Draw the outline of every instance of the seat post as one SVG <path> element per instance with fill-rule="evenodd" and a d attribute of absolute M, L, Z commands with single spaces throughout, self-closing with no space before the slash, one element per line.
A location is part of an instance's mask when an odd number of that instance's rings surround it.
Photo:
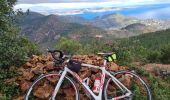
<path fill-rule="evenodd" d="M 107 60 L 106 61 L 104 58 L 103 67 L 107 67 Z"/>

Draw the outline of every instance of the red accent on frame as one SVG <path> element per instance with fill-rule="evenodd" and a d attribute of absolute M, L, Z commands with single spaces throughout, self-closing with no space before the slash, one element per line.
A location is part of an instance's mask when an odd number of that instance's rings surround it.
<path fill-rule="evenodd" d="M 105 75 L 103 73 L 101 76 L 101 82 L 100 86 L 101 90 L 103 89 L 104 81 L 104 79 Z"/>
<path fill-rule="evenodd" d="M 79 76 L 77 73 L 73 72 L 72 74 L 80 81 L 81 84 L 83 81 Z"/>

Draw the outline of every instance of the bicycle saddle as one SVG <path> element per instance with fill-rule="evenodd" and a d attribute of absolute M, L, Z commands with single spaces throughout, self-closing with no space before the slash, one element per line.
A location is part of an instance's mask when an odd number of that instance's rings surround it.
<path fill-rule="evenodd" d="M 115 61 L 117 59 L 116 54 L 112 52 L 113 53 L 101 53 L 103 52 L 97 54 L 100 55 L 104 57 L 104 59 L 108 61 L 109 62 Z"/>
<path fill-rule="evenodd" d="M 113 52 L 107 53 L 99 52 L 101 53 L 97 53 L 97 54 L 105 57 L 106 56 L 110 56 L 114 53 L 111 53 Z"/>

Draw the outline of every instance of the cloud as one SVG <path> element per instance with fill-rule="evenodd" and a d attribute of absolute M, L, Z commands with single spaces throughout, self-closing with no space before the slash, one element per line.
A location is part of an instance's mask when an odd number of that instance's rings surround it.
<path fill-rule="evenodd" d="M 147 11 L 142 13 L 136 14 L 132 15 L 134 14 L 131 15 L 141 19 L 153 19 L 151 18 L 158 19 L 169 19 L 170 18 L 170 14 L 167 12 L 170 12 L 170 7 L 166 7 L 164 8 L 152 10 Z"/>
<path fill-rule="evenodd" d="M 88 12 L 93 13 L 101 13 L 107 11 L 111 12 L 112 10 L 112 12 L 117 11 L 119 11 L 123 9 L 117 8 L 106 8 L 92 9 L 87 9 L 89 8 L 85 9 L 81 9 L 69 10 L 54 10 L 56 9 L 52 10 L 48 10 L 50 11 L 44 10 L 42 10 L 47 8 L 45 8 L 41 9 L 40 8 L 38 12 L 45 15 L 55 14 L 58 15 L 74 15 L 88 13 Z"/>
<path fill-rule="evenodd" d="M 19 0 L 17 4 L 14 8 L 15 9 L 23 9 L 23 11 L 27 11 L 25 10 L 29 9 L 32 11 L 37 12 L 44 14 L 58 14 L 63 15 L 68 14 L 76 14 L 86 12 L 103 12 L 107 10 L 118 10 L 118 8 L 121 9 L 128 7 L 133 7 L 139 5 L 155 4 L 158 3 L 164 3 L 163 0 Z M 170 0 L 166 0 L 166 2 L 170 2 Z"/>
<path fill-rule="evenodd" d="M 118 7 L 113 7 L 113 5 L 118 4 L 120 3 L 113 2 L 115 3 L 105 2 L 97 2 L 97 4 L 95 3 L 91 3 L 87 2 L 85 3 L 48 3 L 32 4 L 18 4 L 13 8 L 16 9 L 22 8 L 23 11 L 27 11 L 25 10 L 30 9 L 31 11 L 38 12 L 44 14 L 50 14 L 67 15 L 80 14 L 84 12 L 99 12 L 110 11 L 119 10 L 120 8 L 118 10 Z"/>
<path fill-rule="evenodd" d="M 89 8 L 93 8 L 106 7 L 110 7 L 114 5 L 119 4 L 119 2 L 98 2 L 92 3 L 86 2 L 84 3 L 46 3 L 32 4 L 18 4 L 14 7 L 17 9 L 17 8 L 21 8 L 26 9 L 34 7 L 47 7 L 51 9 L 60 9 L 58 10 L 65 9 L 78 9 Z"/>
<path fill-rule="evenodd" d="M 21 2 L 21 1 L 24 3 L 20 3 L 18 4 L 14 7 L 16 8 L 29 9 L 32 7 L 37 7 L 35 6 L 43 7 L 47 7 L 55 9 L 78 9 L 87 8 L 104 7 L 112 7 L 110 6 L 115 7 L 126 6 L 137 5 L 142 4 L 146 4 L 147 1 L 147 4 L 152 3 L 154 2 L 152 1 L 158 1 L 156 0 L 134 0 L 136 1 L 132 0 L 108 0 L 110 1 L 106 0 L 81 0 L 82 1 L 87 1 L 85 2 L 78 2 L 64 3 L 64 1 L 81 1 L 79 0 L 49 0 L 51 1 L 47 3 L 47 0 L 20 0 L 18 1 Z M 60 2 L 63 1 L 63 3 L 53 3 L 56 2 Z M 31 3 L 33 4 L 30 4 L 26 3 L 29 1 L 29 3 L 33 2 Z M 103 2 L 98 2 L 98 1 L 102 1 Z M 94 1 L 92 2 L 91 2 L 89 1 Z M 43 1 L 44 3 L 41 2 Z M 97 2 L 93 2 L 95 1 Z"/>

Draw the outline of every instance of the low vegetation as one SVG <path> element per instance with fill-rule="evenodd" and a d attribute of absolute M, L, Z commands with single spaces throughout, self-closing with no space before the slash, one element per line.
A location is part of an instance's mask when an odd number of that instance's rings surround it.
<path fill-rule="evenodd" d="M 141 67 L 136 67 L 133 65 L 128 66 L 133 70 L 134 70 L 140 75 L 148 79 L 147 80 L 147 81 L 149 85 L 152 92 L 153 100 L 162 100 L 160 99 L 165 100 L 169 100 L 170 96 L 169 94 L 170 92 L 170 86 L 169 84 L 170 80 L 166 79 L 163 79 L 163 78 L 159 76 L 155 76 L 154 74 L 148 72 L 144 69 Z"/>
<path fill-rule="evenodd" d="M 15 4 L 16 0 L 1 0 L 0 3 L 0 8 L 1 6 L 0 13 L 0 100 L 11 100 L 15 95 L 19 94 L 19 90 L 17 84 L 11 83 L 6 83 L 6 80 L 10 79 L 16 76 L 18 74 L 14 71 L 16 71 L 16 69 L 11 69 L 12 67 L 10 66 L 19 66 L 24 63 L 29 56 L 33 54 L 37 54 L 38 52 L 38 48 L 37 50 L 36 45 L 29 41 L 29 40 L 18 35 L 19 29 L 16 25 L 16 21 L 14 17 L 14 15 L 19 14 L 19 12 L 14 12 L 13 9 L 13 5 Z"/>
<path fill-rule="evenodd" d="M 160 31 L 152 33 L 143 34 L 138 36 L 135 36 L 133 37 L 120 40 L 118 40 L 119 42 L 119 47 L 122 48 L 126 48 L 132 52 L 133 54 L 132 56 L 134 57 L 136 61 L 150 62 L 159 63 L 168 63 L 168 60 L 170 56 L 168 55 L 169 53 L 168 49 L 169 47 L 170 41 L 169 36 L 170 38 L 170 30 L 168 29 L 169 30 Z M 166 62 L 165 60 L 166 58 Z"/>

